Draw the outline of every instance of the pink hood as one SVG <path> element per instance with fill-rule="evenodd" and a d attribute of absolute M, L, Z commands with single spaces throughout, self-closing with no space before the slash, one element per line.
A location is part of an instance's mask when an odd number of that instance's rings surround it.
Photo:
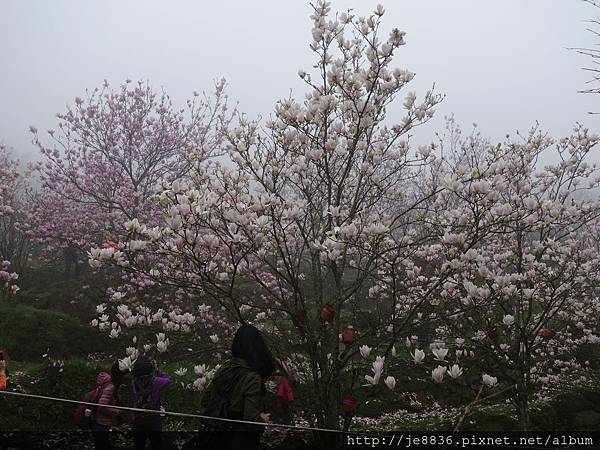
<path fill-rule="evenodd" d="M 112 380 L 110 374 L 109 374 L 105 372 L 101 372 L 98 376 L 96 382 L 99 387 L 111 382 Z"/>
<path fill-rule="evenodd" d="M 97 378 L 97 385 L 100 391 L 100 395 L 98 399 L 98 405 L 114 405 L 115 401 L 115 388 L 112 382 L 111 376 L 105 372 L 101 372 Z M 100 425 L 111 426 L 113 416 L 119 414 L 119 410 L 113 408 L 99 407 L 96 412 L 96 423 Z"/>

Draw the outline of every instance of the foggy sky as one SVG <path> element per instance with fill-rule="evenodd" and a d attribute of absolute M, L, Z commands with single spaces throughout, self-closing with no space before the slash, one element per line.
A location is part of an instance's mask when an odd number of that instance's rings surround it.
<path fill-rule="evenodd" d="M 297 75 L 298 69 L 310 70 L 315 60 L 307 46 L 311 41 L 310 5 L 306 0 L 133 1 L 119 0 L 0 0 L 0 141 L 13 148 L 18 157 L 31 160 L 37 156 L 27 128 L 33 124 L 42 132 L 57 125 L 56 112 L 63 112 L 75 97 L 107 80 L 115 87 L 128 78 L 149 80 L 158 91 L 162 86 L 178 106 L 195 91 L 209 90 L 216 78 L 227 78 L 229 95 L 249 117 L 268 116 L 276 100 L 292 94 L 301 99 L 305 90 Z M 555 136 L 566 135 L 577 120 L 597 131 L 598 116 L 588 116 L 587 111 L 600 111 L 600 96 L 578 94 L 590 76 L 580 69 L 591 62 L 566 47 L 592 47 L 596 44 L 584 21 L 600 13 L 580 0 L 333 0 L 333 11 L 353 8 L 358 15 L 368 15 L 380 1 L 385 8 L 384 37 L 394 26 L 407 32 L 407 44 L 396 54 L 395 65 L 417 73 L 409 89 L 422 94 L 435 83 L 437 91 L 446 95 L 433 120 L 421 130 L 417 138 L 427 140 L 443 128 L 443 117 L 452 113 L 467 128 L 476 121 L 483 133 L 497 140 L 510 131 L 529 129 L 537 120 Z M 401 101 L 396 108 L 400 115 Z"/>

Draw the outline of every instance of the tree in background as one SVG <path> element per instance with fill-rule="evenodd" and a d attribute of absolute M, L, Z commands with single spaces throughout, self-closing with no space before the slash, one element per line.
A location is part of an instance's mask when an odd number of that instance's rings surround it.
<path fill-rule="evenodd" d="M 434 269 L 430 275 L 430 300 L 437 323 L 433 336 L 427 341 L 431 346 L 431 355 L 427 359 L 437 366 L 431 376 L 438 383 L 475 371 L 470 378 L 472 384 L 489 387 L 500 386 L 508 389 L 522 429 L 528 430 L 530 400 L 547 398 L 557 388 L 585 382 L 589 362 L 581 359 L 583 347 L 600 343 L 598 320 L 600 316 L 598 234 L 600 207 L 594 190 L 598 188 L 600 178 L 596 165 L 588 163 L 590 152 L 597 147 L 599 137 L 578 125 L 571 136 L 555 142 L 535 128 L 520 141 L 509 141 L 496 147 L 476 136 L 461 141 L 445 159 L 445 175 L 438 181 L 445 186 L 426 220 L 438 238 L 417 255 Z M 543 161 L 551 158 L 560 162 L 540 167 Z M 554 144 L 556 152 L 549 151 Z"/>
<path fill-rule="evenodd" d="M 43 143 L 35 126 L 30 128 L 36 145 L 40 150 L 43 159 L 34 166 L 41 184 L 29 217 L 30 231 L 51 252 L 63 249 L 73 252 L 73 248 L 85 249 L 108 240 L 117 240 L 124 232 L 123 223 L 137 216 L 150 223 L 157 222 L 157 208 L 151 198 L 159 181 L 164 180 L 172 181 L 186 177 L 190 167 L 190 158 L 202 160 L 214 154 L 221 147 L 231 116 L 228 106 L 224 80 L 218 81 L 213 96 L 194 94 L 194 98 L 186 101 L 186 108 L 176 109 L 166 93 L 156 94 L 148 83 L 140 82 L 133 84 L 128 80 L 117 90 L 111 89 L 107 82 L 87 94 L 85 98 L 76 97 L 74 107 L 69 107 L 65 113 L 59 115 L 58 130 L 47 130 L 51 142 Z"/>
<path fill-rule="evenodd" d="M 15 293 L 18 289 L 16 282 L 18 276 L 14 269 L 22 270 L 27 264 L 30 249 L 29 240 L 20 227 L 26 205 L 25 191 L 27 186 L 24 177 L 18 172 L 19 162 L 11 158 L 8 150 L 4 145 L 0 145 L 0 288 L 6 293 Z"/>

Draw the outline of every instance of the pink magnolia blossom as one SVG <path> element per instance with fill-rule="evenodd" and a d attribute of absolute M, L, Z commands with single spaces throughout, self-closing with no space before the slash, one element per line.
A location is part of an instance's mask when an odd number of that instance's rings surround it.
<path fill-rule="evenodd" d="M 147 83 L 124 84 L 117 90 L 111 89 L 106 82 L 102 88 L 87 92 L 85 98 L 76 97 L 75 105 L 58 115 L 59 121 L 58 131 L 50 132 L 47 144 L 34 126 L 30 128 L 34 143 L 39 149 L 43 160 L 34 165 L 41 187 L 28 217 L 29 232 L 50 249 L 69 245 L 87 250 L 88 245 L 101 243 L 108 235 L 113 239 L 138 230 L 135 225 L 137 218 L 147 223 L 156 221 L 159 212 L 152 197 L 161 180 L 177 180 L 187 176 L 192 167 L 191 157 L 202 160 L 219 151 L 231 119 L 223 80 L 216 83 L 214 96 L 187 101 L 187 108 L 177 111 L 166 93 L 157 95 Z"/>

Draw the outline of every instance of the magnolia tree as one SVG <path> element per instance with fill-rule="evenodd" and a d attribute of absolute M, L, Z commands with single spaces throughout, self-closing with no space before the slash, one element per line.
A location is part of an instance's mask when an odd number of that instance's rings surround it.
<path fill-rule="evenodd" d="M 124 233 L 123 224 L 126 220 L 136 217 L 150 223 L 156 222 L 157 208 L 151 199 L 158 182 L 165 179 L 171 181 L 185 177 L 189 170 L 191 157 L 202 160 L 212 155 L 220 146 L 231 117 L 228 109 L 224 80 L 217 82 L 213 96 L 195 94 L 193 100 L 187 100 L 185 108 L 176 109 L 167 94 L 154 92 L 149 84 L 142 82 L 133 84 L 128 80 L 118 89 L 113 91 L 105 80 L 102 87 L 86 93 L 85 98 L 76 97 L 75 105 L 59 116 L 58 130 L 48 130 L 49 143 L 44 142 L 35 127 L 30 127 L 35 145 L 40 149 L 42 160 L 34 166 L 42 184 L 29 220 L 32 233 L 51 250 L 62 247 L 88 248 L 105 240 L 116 239 Z"/>
<path fill-rule="evenodd" d="M 571 136 L 555 142 L 535 129 L 518 142 L 510 141 L 494 147 L 477 137 L 464 140 L 444 161 L 445 166 L 432 183 L 444 186 L 424 222 L 438 238 L 415 255 L 430 264 L 429 285 L 429 302 L 433 307 L 437 325 L 432 340 L 433 381 L 441 384 L 445 378 L 459 378 L 467 367 L 479 374 L 481 385 L 506 387 L 509 391 L 522 428 L 527 429 L 529 422 L 529 402 L 535 396 L 543 398 L 555 387 L 585 381 L 587 361 L 579 359 L 581 346 L 599 343 L 598 322 L 600 307 L 598 288 L 600 263 L 597 238 L 599 207 L 595 191 L 600 181 L 596 167 L 587 162 L 590 152 L 598 143 L 598 137 L 578 125 Z M 422 364 L 427 360 L 425 351 L 413 346 L 415 362 Z M 553 158 L 560 162 L 543 166 L 541 161 Z M 553 144 L 557 152 L 549 151 Z"/>
<path fill-rule="evenodd" d="M 90 253 L 90 265 L 97 267 L 107 263 L 121 266 L 138 282 L 181 289 L 190 294 L 168 309 L 164 302 L 139 304 L 139 296 L 130 301 L 126 290 L 102 307 L 102 316 L 93 323 L 117 335 L 127 328 L 152 325 L 173 331 L 203 330 L 207 321 L 225 330 L 210 337 L 213 342 L 220 342 L 234 330 L 224 326 L 225 321 L 262 323 L 275 348 L 282 342 L 297 342 L 296 351 L 315 394 L 315 414 L 320 426 L 338 427 L 343 393 L 352 386 L 352 362 L 358 354 L 357 338 L 394 339 L 396 334 L 388 332 L 394 312 L 403 313 L 385 297 L 367 298 L 368 289 L 381 277 L 386 277 L 394 261 L 406 260 L 420 243 L 418 235 L 406 230 L 419 218 L 421 205 L 436 192 L 410 188 L 433 159 L 430 146 L 410 151 L 408 141 L 410 129 L 429 120 L 440 97 L 429 92 L 420 100 L 411 92 L 396 106 L 405 113 L 396 124 L 386 119 L 387 110 L 414 74 L 391 66 L 393 57 L 404 42 L 404 33 L 396 29 L 381 38 L 381 5 L 369 18 L 355 17 L 350 11 L 331 17 L 329 4 L 321 1 L 314 6 L 311 49 L 317 60 L 315 73 L 298 72 L 308 89 L 304 101 L 286 100 L 279 102 L 271 119 L 264 126 L 241 119 L 240 126 L 229 134 L 226 149 L 230 163 L 196 163 L 193 180 L 165 182 L 158 198 L 166 219 L 158 226 L 146 225 L 141 219 L 128 221 L 129 238 L 115 248 L 94 249 Z M 160 334 L 157 342 L 164 351 L 171 341 Z M 368 328 L 361 315 L 368 314 Z"/>
<path fill-rule="evenodd" d="M 25 202 L 25 192 L 26 186 L 25 181 L 18 169 L 19 163 L 11 158 L 6 147 L 0 144 L 0 286 L 5 293 L 15 293 L 18 289 L 16 282 L 18 277 L 17 273 L 11 270 L 11 266 L 21 269 L 25 266 L 29 255 L 29 241 L 20 228 Z"/>

